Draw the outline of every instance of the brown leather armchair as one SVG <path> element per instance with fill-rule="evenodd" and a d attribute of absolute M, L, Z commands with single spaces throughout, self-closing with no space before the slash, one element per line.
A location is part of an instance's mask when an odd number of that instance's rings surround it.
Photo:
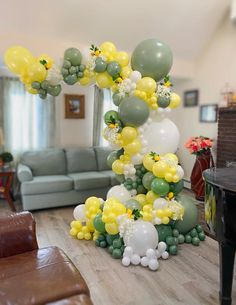
<path fill-rule="evenodd" d="M 0 216 L 0 305 L 92 305 L 87 285 L 79 272 L 74 265 L 62 250 L 56 247 L 50 247 L 38 249 L 37 239 L 35 233 L 35 222 L 30 212 L 24 212 L 23 213 L 13 214 L 6 216 Z"/>

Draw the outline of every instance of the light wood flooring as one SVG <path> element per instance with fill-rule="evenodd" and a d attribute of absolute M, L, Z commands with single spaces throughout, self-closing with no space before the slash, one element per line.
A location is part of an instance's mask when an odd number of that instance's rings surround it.
<path fill-rule="evenodd" d="M 208 237 L 199 247 L 184 244 L 180 248 L 178 255 L 166 261 L 160 261 L 160 270 L 153 272 L 140 266 L 123 267 L 120 260 L 115 260 L 103 249 L 95 247 L 94 242 L 90 241 L 79 241 L 69 236 L 69 225 L 72 219 L 72 215 L 73 207 L 66 207 L 33 212 L 37 225 L 37 235 L 40 248 L 53 245 L 62 248 L 67 254 L 78 268 L 85 279 L 89 287 L 94 305 L 175 305 L 179 304 L 188 305 L 215 305 L 219 304 L 218 299 L 219 281 L 218 260 L 218 247 L 217 242 Z M 0 200 L 0 213 L 8 212 L 8 208 L 4 202 Z M 233 304 L 236 304 L 236 276 L 235 276 L 233 288 Z M 18 211 L 21 207 L 17 205 Z"/>

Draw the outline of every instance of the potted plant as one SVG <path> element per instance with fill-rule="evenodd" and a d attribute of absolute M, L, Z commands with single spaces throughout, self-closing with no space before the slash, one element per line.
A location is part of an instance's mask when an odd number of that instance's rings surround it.
<path fill-rule="evenodd" d="M 195 197 L 197 200 L 204 201 L 205 187 L 204 181 L 202 175 L 203 171 L 215 165 L 212 157 L 211 150 L 213 144 L 213 140 L 207 137 L 201 136 L 197 136 L 199 137 L 192 137 L 185 143 L 185 147 L 189 150 L 190 153 L 196 155 L 196 159 L 191 175 L 190 179 L 191 181 L 191 188 L 194 193 L 195 193 Z"/>
<path fill-rule="evenodd" d="M 13 160 L 13 155 L 9 152 L 4 152 L 0 154 L 0 159 L 2 160 L 3 164 L 3 165 L 5 168 L 9 167 L 10 164 Z"/>

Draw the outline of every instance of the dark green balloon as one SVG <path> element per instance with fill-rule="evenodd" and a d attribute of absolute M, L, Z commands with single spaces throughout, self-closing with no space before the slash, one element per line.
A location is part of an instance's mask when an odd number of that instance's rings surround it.
<path fill-rule="evenodd" d="M 116 106 L 119 106 L 123 98 L 120 96 L 118 92 L 115 92 L 115 94 L 114 92 L 112 96 L 113 102 Z"/>
<path fill-rule="evenodd" d="M 41 87 L 41 86 L 40 82 L 32 82 L 31 86 L 32 86 L 33 89 L 39 90 Z"/>
<path fill-rule="evenodd" d="M 84 76 L 84 73 L 79 71 L 77 74 L 78 77 L 81 78 Z"/>
<path fill-rule="evenodd" d="M 118 159 L 117 155 L 117 151 L 113 151 L 108 155 L 107 160 L 107 164 L 111 169 L 112 167 L 113 162 L 117 160 Z"/>
<path fill-rule="evenodd" d="M 206 237 L 204 232 L 200 232 L 198 235 L 198 238 L 201 240 L 199 241 L 204 241 Z"/>
<path fill-rule="evenodd" d="M 125 177 L 122 173 L 121 175 L 115 174 L 115 177 L 118 182 L 122 184 L 123 182 L 124 184 L 125 178 Z"/>
<path fill-rule="evenodd" d="M 111 111 L 107 111 L 104 116 L 104 120 L 105 124 L 109 125 L 113 120 L 116 121 L 118 120 L 118 112 L 113 110 L 109 110 Z"/>
<path fill-rule="evenodd" d="M 169 183 L 164 180 L 165 179 L 160 178 L 156 178 L 152 181 L 151 185 L 151 189 L 152 191 L 160 196 L 164 196 L 168 193 L 170 188 L 169 187 Z"/>
<path fill-rule="evenodd" d="M 129 126 L 136 127 L 144 124 L 147 120 L 149 116 L 149 110 L 148 106 L 144 101 L 140 99 L 135 96 L 132 96 L 124 98 L 119 106 L 119 117 L 124 124 Z"/>
<path fill-rule="evenodd" d="M 125 203 L 127 209 L 131 209 L 133 211 L 135 209 L 141 210 L 139 209 L 141 209 L 141 205 L 140 204 L 137 200 L 133 199 L 129 199 L 126 203 L 126 205 Z"/>
<path fill-rule="evenodd" d="M 112 253 L 112 257 L 116 259 L 120 259 L 122 257 L 122 253 L 121 249 L 115 248 L 117 249 L 114 249 Z"/>
<path fill-rule="evenodd" d="M 72 74 L 74 75 L 69 75 L 64 78 L 64 81 L 69 85 L 74 85 L 78 80 L 76 74 Z"/>
<path fill-rule="evenodd" d="M 156 177 L 150 172 L 146 172 L 148 173 L 145 173 L 142 179 L 143 186 L 149 191 L 150 189 L 151 191 L 151 184 L 153 180 Z"/>
<path fill-rule="evenodd" d="M 158 106 L 162 108 L 165 108 L 169 106 L 170 102 L 170 97 L 160 96 L 159 95 L 157 102 Z"/>
<path fill-rule="evenodd" d="M 178 251 L 178 249 L 176 245 L 171 245 L 169 248 L 169 253 L 172 255 L 177 255 Z"/>
<path fill-rule="evenodd" d="M 142 185 L 138 185 L 137 190 L 137 194 L 146 194 L 147 192 L 146 188 Z"/>
<path fill-rule="evenodd" d="M 185 210 L 183 218 L 183 220 L 180 220 L 176 221 L 175 226 L 176 230 L 177 228 L 181 234 L 186 234 L 196 226 L 198 221 L 198 210 L 195 204 L 191 198 L 185 195 L 183 196 L 179 196 L 178 199 L 183 206 Z"/>
<path fill-rule="evenodd" d="M 118 238 L 119 238 L 119 234 L 113 235 L 107 234 L 106 236 L 106 240 L 108 244 L 108 245 L 112 245 L 114 240 Z"/>
<path fill-rule="evenodd" d="M 75 66 L 71 66 L 69 69 L 69 72 L 72 76 L 72 74 L 76 74 L 77 70 Z"/>
<path fill-rule="evenodd" d="M 131 64 L 132 70 L 136 70 L 140 72 L 143 77 L 150 77 L 158 81 L 164 78 L 169 72 L 171 68 L 173 59 L 172 58 L 172 52 L 168 45 L 163 43 L 157 39 L 150 39 L 140 42 L 133 52 L 131 58 Z"/>
<path fill-rule="evenodd" d="M 46 95 L 47 93 L 48 92 L 44 89 L 40 88 L 38 91 L 39 94 L 42 95 Z"/>
<path fill-rule="evenodd" d="M 113 77 L 118 77 L 120 72 L 121 72 L 121 67 L 118 62 L 114 61 L 110 61 L 112 62 L 108 63 L 107 68 L 107 72 Z"/>
<path fill-rule="evenodd" d="M 162 224 L 160 225 L 155 225 L 155 227 L 158 233 L 159 241 L 159 242 L 162 241 L 166 242 L 166 238 L 169 236 L 172 236 L 172 230 L 171 226 Z"/>
<path fill-rule="evenodd" d="M 54 96 L 58 96 L 61 92 L 62 88 L 60 84 L 59 85 L 53 86 L 48 86 L 47 91 L 50 95 Z"/>
<path fill-rule="evenodd" d="M 39 97 L 42 99 L 46 99 L 47 95 L 47 93 L 45 94 L 39 94 Z"/>
<path fill-rule="evenodd" d="M 64 55 L 64 59 L 70 61 L 70 62 L 73 66 L 77 66 L 81 64 L 82 56 L 80 51 L 76 48 L 69 48 L 65 51 Z"/>
<path fill-rule="evenodd" d="M 100 73 L 106 71 L 107 65 L 107 64 L 102 58 L 98 57 L 95 62 L 95 66 L 94 71 L 98 73 Z"/>
<path fill-rule="evenodd" d="M 97 231 L 101 233 L 105 233 L 106 232 L 105 228 L 105 224 L 102 220 L 102 214 L 97 214 L 94 218 L 93 222 L 94 226 L 94 227 Z"/>
<path fill-rule="evenodd" d="M 184 184 L 183 180 L 178 181 L 180 182 L 174 183 L 170 183 L 170 192 L 172 192 L 176 195 L 180 193 L 183 189 L 184 188 Z"/>
<path fill-rule="evenodd" d="M 200 243 L 200 239 L 197 237 L 193 237 L 192 240 L 192 244 L 195 246 L 199 246 Z"/>

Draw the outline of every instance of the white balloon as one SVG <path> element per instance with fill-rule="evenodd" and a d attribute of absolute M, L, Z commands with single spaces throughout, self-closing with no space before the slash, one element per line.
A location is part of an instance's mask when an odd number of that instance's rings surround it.
<path fill-rule="evenodd" d="M 164 253 L 166 251 L 167 247 L 166 243 L 162 241 L 160 242 L 159 242 L 158 246 L 158 250 L 160 253 Z"/>
<path fill-rule="evenodd" d="M 162 209 L 166 207 L 167 207 L 168 203 L 166 199 L 162 198 L 158 198 L 154 201 L 153 206 L 153 207 L 155 210 Z"/>
<path fill-rule="evenodd" d="M 126 246 L 131 246 L 133 250 L 133 252 L 141 256 L 145 256 L 148 249 L 155 249 L 158 245 L 158 234 L 153 224 L 142 220 L 138 220 L 134 222 L 131 235 L 127 234 L 124 235 L 124 242 Z"/>
<path fill-rule="evenodd" d="M 147 258 L 151 259 L 156 258 L 156 253 L 154 249 L 148 249 L 146 252 L 146 254 Z"/>
<path fill-rule="evenodd" d="M 88 46 L 84 47 L 81 51 L 82 55 L 82 63 L 85 64 L 91 59 L 91 53 L 90 46 Z"/>
<path fill-rule="evenodd" d="M 157 216 L 154 220 L 154 222 L 157 226 L 158 225 L 162 224 L 162 219 L 158 217 Z"/>
<path fill-rule="evenodd" d="M 135 255 L 132 255 L 131 259 L 131 263 L 134 265 L 136 265 L 140 264 L 141 259 L 139 255 L 137 254 L 133 254 Z"/>
<path fill-rule="evenodd" d="M 155 152 L 159 154 L 174 153 L 177 151 L 179 140 L 180 135 L 177 127 L 171 120 L 166 118 L 160 119 L 160 117 L 158 117 L 157 119 L 150 124 L 144 132 L 144 139 L 146 139 L 148 143 L 147 146 L 148 152 L 154 151 Z"/>
<path fill-rule="evenodd" d="M 156 250 L 156 257 L 159 258 L 161 257 L 161 252 L 160 254 L 159 250 Z"/>
<path fill-rule="evenodd" d="M 169 258 L 169 254 L 166 250 L 165 252 L 163 252 L 161 256 L 163 260 L 164 259 L 168 259 Z"/>
<path fill-rule="evenodd" d="M 73 215 L 76 220 L 79 220 L 83 222 L 86 221 L 85 212 L 84 214 L 85 208 L 85 204 L 81 204 L 77 206 L 76 206 L 73 212 Z"/>
<path fill-rule="evenodd" d="M 145 256 L 141 258 L 141 265 L 145 267 L 147 267 L 149 262 L 149 259 Z"/>
<path fill-rule="evenodd" d="M 129 246 L 125 248 L 124 251 L 123 257 L 124 256 L 129 257 L 131 258 L 133 254 L 133 250 L 131 246 L 130 248 Z"/>
<path fill-rule="evenodd" d="M 184 172 L 183 168 L 179 165 L 177 167 L 177 172 L 176 173 L 179 177 L 181 180 L 184 176 Z"/>
<path fill-rule="evenodd" d="M 135 71 L 131 72 L 131 73 L 129 77 L 130 80 L 136 83 L 136 82 L 142 78 L 142 76 L 140 72 L 138 71 Z"/>
<path fill-rule="evenodd" d="M 130 265 L 130 261 L 131 262 L 129 257 L 123 257 L 122 262 L 123 266 L 127 266 L 126 267 Z"/>
<path fill-rule="evenodd" d="M 143 164 L 142 163 L 143 159 L 143 155 L 142 155 L 138 153 L 138 154 L 132 156 L 131 159 L 132 163 L 135 165 Z"/>
<path fill-rule="evenodd" d="M 150 260 L 148 265 L 150 270 L 154 271 L 158 269 L 159 265 L 158 261 L 156 260 L 158 259 L 152 259 Z"/>
<path fill-rule="evenodd" d="M 131 196 L 130 192 L 126 189 L 124 185 L 115 185 L 117 186 L 113 186 L 108 192 L 107 195 L 107 199 L 110 198 L 115 198 L 120 201 L 121 201 L 121 203 L 125 204 L 125 202 L 131 198 Z"/>

